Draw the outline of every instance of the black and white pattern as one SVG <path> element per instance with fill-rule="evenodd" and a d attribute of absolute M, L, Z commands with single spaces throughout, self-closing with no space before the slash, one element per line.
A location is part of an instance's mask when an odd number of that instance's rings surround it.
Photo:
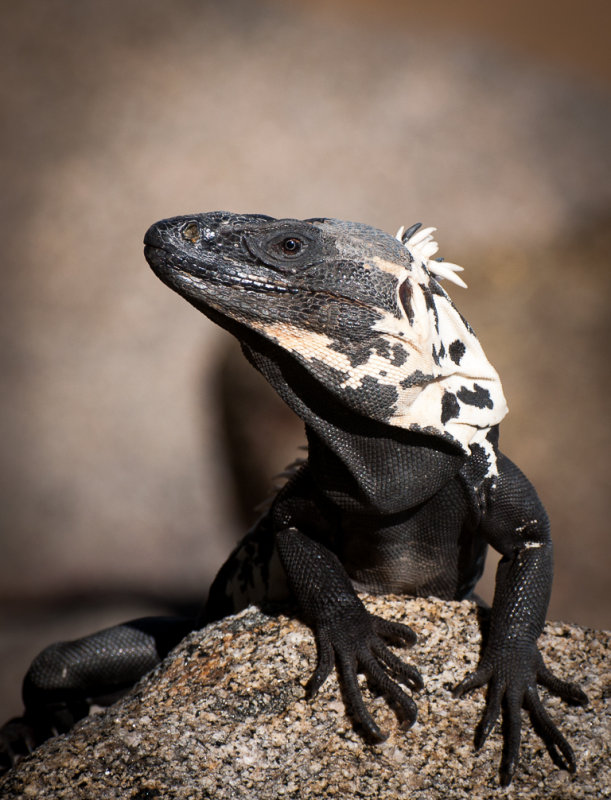
<path fill-rule="evenodd" d="M 464 271 L 462 267 L 453 263 L 434 259 L 438 246 L 432 235 L 436 228 L 423 228 L 415 225 L 405 232 L 401 228 L 395 237 L 403 243 L 413 259 L 412 268 L 415 277 L 410 277 L 410 286 L 417 282 L 427 304 L 428 329 L 431 345 L 431 354 L 436 367 L 430 372 L 436 379 L 426 389 L 428 401 L 432 393 L 436 395 L 433 404 L 441 403 L 441 420 L 444 427 L 465 449 L 474 445 L 482 447 L 489 460 L 489 474 L 497 471 L 495 450 L 487 435 L 491 427 L 501 422 L 508 410 L 499 376 L 488 360 L 473 330 L 456 309 L 448 296 L 439 285 L 438 280 L 446 279 L 466 289 L 466 283 L 455 273 Z M 399 294 L 406 290 L 400 287 Z M 431 276 L 427 282 L 427 274 Z"/>
<path fill-rule="evenodd" d="M 444 438 L 458 444 L 468 454 L 472 445 L 479 444 L 490 457 L 491 474 L 494 470 L 494 451 L 486 437 L 489 430 L 505 417 L 507 408 L 499 376 L 488 360 L 473 330 L 457 310 L 438 281 L 445 278 L 461 286 L 467 286 L 455 273 L 463 269 L 457 265 L 432 259 L 438 248 L 431 234 L 435 229 L 413 226 L 407 232 L 399 231 L 396 238 L 403 246 L 399 253 L 386 242 L 392 238 L 376 230 L 378 241 L 384 245 L 379 252 L 372 250 L 370 258 L 351 261 L 353 282 L 363 284 L 365 279 L 378 285 L 391 280 L 395 302 L 375 306 L 368 337 L 359 349 L 350 338 L 350 330 L 329 327 L 325 330 L 305 324 L 260 321 L 251 324 L 292 354 L 312 371 L 319 373 L 326 365 L 325 385 L 334 387 L 334 393 L 356 406 L 360 394 L 372 402 L 366 413 L 392 425 Z M 340 228 L 345 237 L 338 236 L 340 257 L 350 257 L 350 234 L 358 241 L 363 228 L 370 236 L 371 228 L 333 220 L 320 220 L 321 228 Z"/>

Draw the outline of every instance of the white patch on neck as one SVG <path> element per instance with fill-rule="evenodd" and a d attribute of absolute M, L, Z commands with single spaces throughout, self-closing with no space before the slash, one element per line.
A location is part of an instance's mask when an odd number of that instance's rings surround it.
<path fill-rule="evenodd" d="M 507 413 L 507 406 L 498 374 L 487 358 L 477 338 L 431 273 L 432 266 L 439 263 L 429 259 L 438 249 L 431 235 L 433 228 L 426 228 L 413 234 L 405 244 L 413 260 L 409 267 L 377 258 L 372 260 L 376 268 L 397 277 L 397 304 L 402 314 L 401 319 L 388 312 L 374 325 L 374 329 L 403 343 L 411 355 L 403 369 L 403 387 L 398 381 L 399 399 L 396 412 L 389 421 L 393 424 L 410 429 L 426 428 L 428 432 L 451 436 L 468 453 L 472 444 L 480 444 L 489 456 L 491 473 L 496 474 L 496 458 L 492 456 L 494 449 L 485 437 L 491 427 L 499 423 Z M 406 280 L 409 284 L 410 317 L 399 296 L 399 288 Z M 421 379 L 423 375 L 430 376 L 424 386 Z M 457 413 L 452 414 L 452 405 Z"/>

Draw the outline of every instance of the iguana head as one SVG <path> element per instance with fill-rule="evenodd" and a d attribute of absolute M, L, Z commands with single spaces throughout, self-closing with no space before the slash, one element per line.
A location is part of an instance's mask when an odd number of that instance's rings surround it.
<path fill-rule="evenodd" d="M 396 238 L 369 226 L 332 219 L 278 220 L 265 216 L 213 212 L 163 220 L 150 228 L 145 237 L 145 256 L 158 277 L 214 320 L 236 332 L 248 328 L 287 352 L 351 410 L 384 423 L 453 440 L 466 451 L 507 413 L 499 377 L 488 361 L 474 333 L 455 308 L 433 273 L 447 277 L 457 268 L 428 261 L 435 248 L 428 229 L 416 233 L 414 228 Z"/>

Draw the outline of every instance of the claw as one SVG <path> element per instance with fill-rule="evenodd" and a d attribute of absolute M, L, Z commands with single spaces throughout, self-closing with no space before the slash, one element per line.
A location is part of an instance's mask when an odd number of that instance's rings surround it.
<path fill-rule="evenodd" d="M 514 693 L 511 697 L 507 699 L 507 705 L 504 722 L 503 750 L 500 768 L 500 779 L 501 785 L 506 786 L 510 784 L 516 769 L 519 760 L 519 756 L 521 736 L 521 699 L 520 695 Z"/>
<path fill-rule="evenodd" d="M 315 634 L 318 657 L 316 668 L 305 686 L 306 697 L 311 698 L 315 695 L 324 683 L 331 672 L 334 664 L 334 654 L 332 645 L 327 635 L 320 632 Z"/>
<path fill-rule="evenodd" d="M 537 680 L 550 691 L 565 701 L 571 704 L 584 706 L 588 704 L 589 700 L 587 696 L 577 684 L 559 679 L 546 667 L 540 654 L 537 666 Z"/>
<path fill-rule="evenodd" d="M 398 622 L 390 621 L 375 615 L 371 615 L 371 618 L 374 630 L 378 635 L 388 640 L 390 643 L 405 646 L 412 646 L 417 640 L 417 636 L 413 630 L 408 626 Z"/>
<path fill-rule="evenodd" d="M 495 682 L 491 687 L 487 698 L 485 711 L 476 729 L 474 740 L 475 749 L 478 750 L 482 747 L 495 725 L 500 714 L 502 694 L 498 686 Z"/>
<path fill-rule="evenodd" d="M 512 781 L 517 766 L 515 761 L 510 763 L 502 763 L 500 769 L 500 786 L 506 787 L 510 785 Z"/>
<path fill-rule="evenodd" d="M 461 697 L 465 694 L 474 689 L 479 688 L 489 682 L 492 676 L 492 670 L 480 668 L 465 677 L 453 690 L 453 696 L 457 698 Z"/>
<path fill-rule="evenodd" d="M 0 777 L 29 754 L 51 734 L 50 730 L 43 731 L 42 727 L 36 728 L 31 720 L 25 716 L 12 718 L 0 728 Z"/>
<path fill-rule="evenodd" d="M 359 659 L 359 664 L 368 676 L 383 694 L 387 696 L 395 705 L 399 713 L 401 720 L 401 725 L 405 730 L 413 725 L 417 717 L 417 708 L 414 702 L 387 674 L 380 666 L 370 653 L 368 653 Z"/>
<path fill-rule="evenodd" d="M 353 658 L 347 658 L 338 652 L 336 658 L 338 671 L 342 680 L 345 699 L 346 704 L 353 718 L 366 734 L 367 738 L 375 742 L 383 742 L 389 735 L 380 729 L 365 705 L 357 679 L 355 664 Z"/>
<path fill-rule="evenodd" d="M 576 761 L 572 747 L 560 732 L 543 706 L 536 690 L 531 688 L 525 695 L 524 704 L 529 712 L 533 726 L 545 744 L 552 759 L 557 766 L 570 772 L 576 772 Z"/>
<path fill-rule="evenodd" d="M 416 668 L 400 659 L 396 656 L 383 644 L 375 644 L 372 649 L 375 654 L 388 668 L 396 679 L 413 691 L 420 691 L 424 686 L 422 678 L 419 672 Z"/>

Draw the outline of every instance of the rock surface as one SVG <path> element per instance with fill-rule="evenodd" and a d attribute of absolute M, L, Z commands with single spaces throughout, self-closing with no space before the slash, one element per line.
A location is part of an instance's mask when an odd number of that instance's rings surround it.
<path fill-rule="evenodd" d="M 382 745 L 366 746 L 346 716 L 334 675 L 312 701 L 304 700 L 302 685 L 316 661 L 312 635 L 302 623 L 285 617 L 269 617 L 252 608 L 191 635 L 120 703 L 83 721 L 71 733 L 48 742 L 8 774 L 0 788 L 2 798 L 138 798 L 330 798 L 497 798 L 501 797 L 578 799 L 610 797 L 607 770 L 609 762 L 608 723 L 603 700 L 609 692 L 608 656 L 610 634 L 551 622 L 540 640 L 547 663 L 562 676 L 578 680 L 591 699 L 589 708 L 572 708 L 547 695 L 544 702 L 573 745 L 579 763 L 576 776 L 557 769 L 529 725 L 525 723 L 520 767 L 510 788 L 502 789 L 497 785 L 501 743 L 498 728 L 481 752 L 473 753 L 473 730 L 483 706 L 481 691 L 457 702 L 449 691 L 477 662 L 480 640 L 476 609 L 471 603 L 367 597 L 368 608 L 389 618 L 409 622 L 419 635 L 418 644 L 404 656 L 420 666 L 426 685 L 418 697 L 419 719 L 410 732 L 403 732 L 383 700 L 365 693 L 377 719 L 390 735 Z"/>

